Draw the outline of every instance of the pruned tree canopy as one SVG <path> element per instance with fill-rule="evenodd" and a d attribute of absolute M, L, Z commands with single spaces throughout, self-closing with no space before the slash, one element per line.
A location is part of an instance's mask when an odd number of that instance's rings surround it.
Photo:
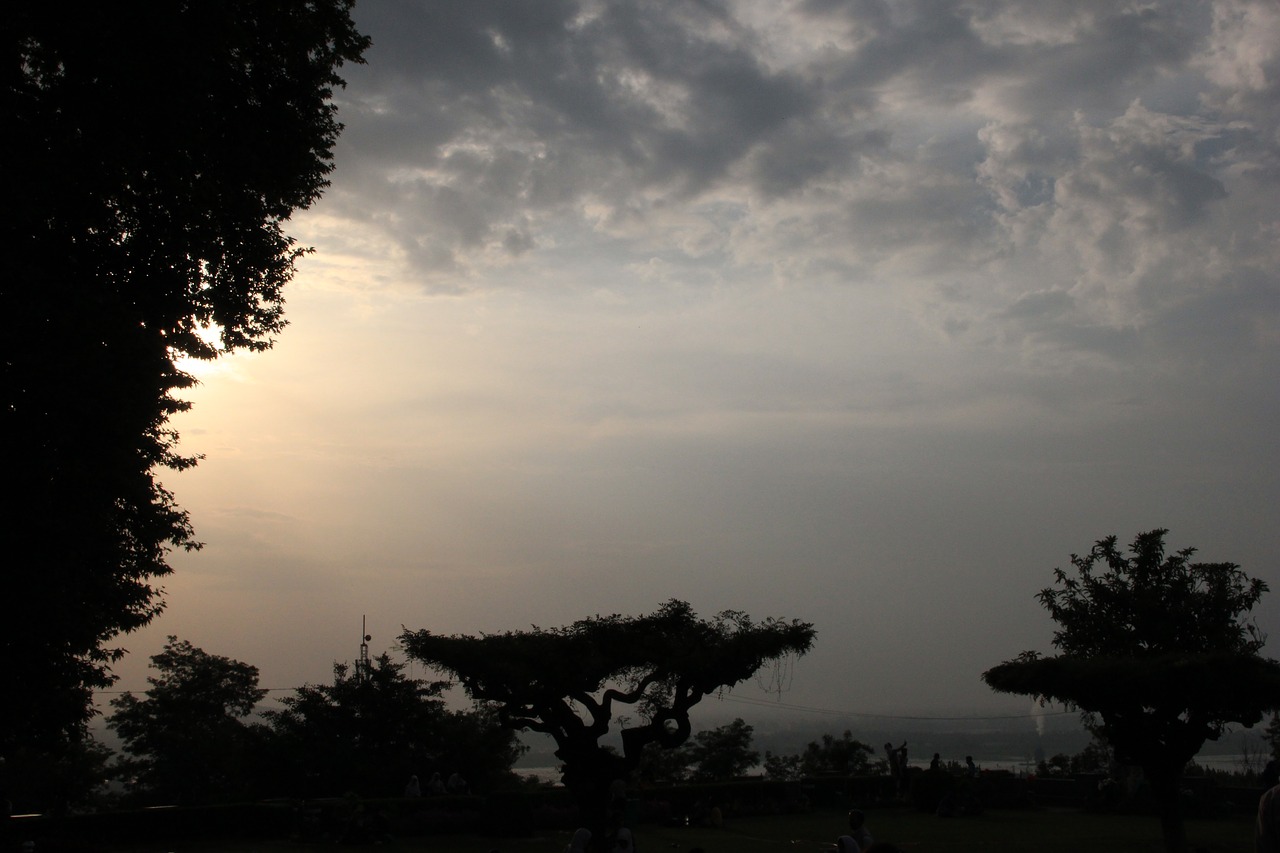
<path fill-rule="evenodd" d="M 768 619 L 758 625 L 743 613 L 727 611 L 710 620 L 700 620 L 687 603 L 671 600 L 653 614 L 629 618 L 619 615 L 590 617 L 565 627 L 477 636 L 439 636 L 426 631 L 406 631 L 401 637 L 407 655 L 455 676 L 472 698 L 496 705 L 505 724 L 568 738 L 583 728 L 603 736 L 618 704 L 636 705 L 647 721 L 623 730 L 624 744 L 657 741 L 674 747 L 689 736 L 688 711 L 706 695 L 748 679 L 770 661 L 788 654 L 802 655 L 810 649 L 815 631 L 809 623 Z M 586 721 L 573 712 L 572 702 L 588 711 Z"/>
<path fill-rule="evenodd" d="M 1029 657 L 1000 664 L 983 675 L 988 684 L 1000 691 L 1034 696 L 1074 706 L 1113 720 L 1125 712 L 1148 714 L 1160 709 L 1189 723 L 1194 720 L 1201 722 L 1196 751 L 1205 739 L 1216 739 L 1228 721 L 1250 726 L 1259 722 L 1267 709 L 1266 701 L 1280 702 L 1280 662 L 1255 656 L 1234 654 L 1171 655 L 1082 659 L 1073 656 Z M 1127 763 L 1140 763 L 1134 756 Z"/>
<path fill-rule="evenodd" d="M 672 599 L 652 614 L 632 617 L 618 615 L 589 617 L 564 627 L 475 636 L 439 636 L 426 631 L 405 631 L 400 639 L 408 655 L 455 677 L 473 699 L 494 705 L 505 725 L 547 733 L 558 743 L 557 755 L 565 764 L 565 781 L 584 807 L 597 809 L 611 780 L 625 778 L 637 766 L 644 746 L 654 742 L 668 749 L 682 744 L 690 735 L 689 712 L 703 697 L 750 678 L 765 665 L 789 655 L 802 655 L 810 649 L 815 633 L 811 623 L 771 619 L 756 623 L 745 614 L 729 610 L 704 621 L 686 603 Z M 622 727 L 623 754 L 618 756 L 599 744 L 620 706 L 634 706 L 641 718 Z"/>
<path fill-rule="evenodd" d="M 1235 563 L 1193 563 L 1194 548 L 1166 554 L 1164 529 L 1139 534 L 1124 553 L 1113 536 L 1098 541 L 1086 555 L 1071 555 L 1074 575 L 1057 568 L 1054 573 L 1056 586 L 1042 590 L 1038 597 L 1057 624 L 1052 643 L 1060 654 L 1048 658 L 1030 650 L 983 673 L 983 680 L 995 690 L 1061 702 L 1085 711 L 1094 730 L 1112 746 L 1119 761 L 1141 766 L 1164 808 L 1162 816 L 1168 850 L 1182 850 L 1186 841 L 1177 807 L 1177 779 L 1206 740 L 1218 738 L 1230 722 L 1252 727 L 1268 709 L 1280 706 L 1280 664 L 1259 654 L 1266 639 L 1247 617 L 1268 587 L 1262 580 L 1249 578 Z"/>
<path fill-rule="evenodd" d="M 1177 719 L 1186 736 L 1197 737 L 1196 750 L 1204 739 L 1218 737 L 1227 723 L 1256 724 L 1264 711 L 1280 702 L 1280 664 L 1257 655 L 1266 640 L 1247 616 L 1267 588 L 1263 581 L 1249 578 L 1235 563 L 1193 563 L 1194 548 L 1166 556 L 1163 529 L 1138 535 L 1127 554 L 1118 550 L 1116 536 L 1101 540 L 1085 556 L 1071 555 L 1075 576 L 1058 569 L 1054 573 L 1057 587 L 1042 590 L 1038 597 L 1057 624 L 1052 643 L 1061 653 L 1050 658 L 1029 651 L 984 673 L 983 678 L 993 689 L 1062 702 L 1102 716 L 1104 725 L 1118 715 L 1146 714 Z M 1126 744 L 1113 744 L 1123 760 Z"/>

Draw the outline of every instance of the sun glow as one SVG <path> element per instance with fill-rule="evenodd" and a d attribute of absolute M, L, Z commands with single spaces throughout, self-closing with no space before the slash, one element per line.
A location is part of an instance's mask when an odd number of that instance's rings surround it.
<path fill-rule="evenodd" d="M 235 375 L 236 354 L 225 351 L 221 343 L 221 326 L 215 322 L 199 328 L 196 333 L 203 343 L 209 346 L 219 354 L 213 359 L 202 359 L 184 355 L 180 355 L 174 359 L 174 367 L 202 382 L 216 376 Z"/>

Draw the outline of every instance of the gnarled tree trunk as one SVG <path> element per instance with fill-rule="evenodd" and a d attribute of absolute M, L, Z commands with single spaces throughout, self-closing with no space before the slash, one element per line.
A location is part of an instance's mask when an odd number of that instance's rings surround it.
<path fill-rule="evenodd" d="M 1181 767 L 1174 768 L 1165 763 L 1144 765 L 1143 770 L 1157 804 L 1165 849 L 1166 853 L 1186 853 L 1189 848 L 1181 800 Z"/>
<path fill-rule="evenodd" d="M 612 850 L 613 833 L 619 828 L 614 814 L 613 793 L 620 779 L 624 784 L 632 769 L 626 759 L 597 745 L 594 740 L 588 744 L 564 746 L 554 754 L 564 762 L 562 781 L 578 807 L 582 825 L 592 833 L 589 849 L 601 853 Z"/>

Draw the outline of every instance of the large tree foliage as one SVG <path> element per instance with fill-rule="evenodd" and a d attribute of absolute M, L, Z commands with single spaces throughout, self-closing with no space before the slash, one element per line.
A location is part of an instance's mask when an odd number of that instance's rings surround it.
<path fill-rule="evenodd" d="M 641 758 L 631 775 L 631 781 L 641 786 L 666 786 L 685 782 L 689 779 L 691 759 L 690 755 L 691 741 L 675 747 L 665 748 L 655 742 L 649 744 L 643 749 Z"/>
<path fill-rule="evenodd" d="M 769 662 L 809 651 L 815 632 L 809 623 L 771 619 L 756 623 L 743 613 L 727 611 L 710 620 L 700 619 L 685 602 L 671 600 L 652 614 L 630 617 L 616 615 L 591 617 L 564 627 L 475 636 L 443 636 L 424 631 L 406 631 L 400 638 L 408 655 L 456 677 L 471 697 L 495 708 L 504 725 L 546 733 L 555 740 L 565 783 L 595 830 L 603 828 L 612 783 L 629 778 L 649 743 L 672 749 L 684 743 L 690 735 L 689 711 L 705 696 L 748 679 Z M 634 707 L 639 717 L 621 726 L 621 753 L 601 744 L 620 705 Z"/>
<path fill-rule="evenodd" d="M 1280 713 L 1273 713 L 1268 723 L 1264 732 L 1264 738 L 1269 745 L 1271 760 L 1280 760 Z"/>
<path fill-rule="evenodd" d="M 1161 805 L 1166 848 L 1183 851 L 1187 843 L 1179 807 L 1179 782 L 1183 769 L 1207 740 L 1218 738 L 1230 722 L 1250 726 L 1260 721 L 1264 712 L 1280 705 L 1280 664 L 1259 655 L 1265 639 L 1247 616 L 1268 587 L 1262 580 L 1251 579 L 1234 563 L 1193 563 L 1194 548 L 1166 554 L 1164 529 L 1139 534 L 1124 553 L 1114 536 L 1098 541 L 1086 555 L 1071 555 L 1074 574 L 1055 569 L 1055 586 L 1042 590 L 1038 598 L 1057 624 L 1052 643 L 1060 653 L 1049 658 L 1029 651 L 986 672 L 982 677 L 994 690 L 1035 696 L 1044 701 L 1059 701 L 1084 711 L 1092 727 L 1112 748 L 1118 761 L 1141 767 Z"/>
<path fill-rule="evenodd" d="M 258 687 L 258 671 L 255 666 L 205 651 L 171 635 L 160 653 L 150 658 L 159 675 L 147 677 L 150 686 L 141 699 L 128 692 L 112 700 L 113 711 L 107 723 L 120 737 L 129 757 L 121 763 L 128 787 L 149 799 L 185 803 L 235 799 L 245 794 L 255 741 L 246 720 L 267 692 Z"/>
<path fill-rule="evenodd" d="M 111 749 L 90 735 L 76 740 L 63 742 L 54 749 L 19 748 L 11 752 L 0 766 L 0 802 L 7 801 L 12 814 L 34 813 L 61 814 L 71 810 L 93 810 L 112 798 L 107 784 L 112 776 L 110 763 L 114 755 Z"/>
<path fill-rule="evenodd" d="M 91 712 L 91 690 L 111 684 L 110 664 L 122 654 L 111 639 L 150 621 L 163 604 L 154 580 L 168 573 L 171 547 L 197 547 L 187 515 L 154 477 L 157 467 L 184 468 L 195 461 L 178 453 L 169 418 L 187 406 L 175 396 L 194 381 L 177 366 L 182 357 L 209 359 L 238 348 L 265 349 L 284 324 L 282 291 L 300 251 L 282 228 L 291 213 L 316 201 L 332 168 L 332 149 L 340 129 L 331 98 L 342 63 L 359 61 L 368 41 L 353 29 L 349 0 L 195 0 L 181 3 L 76 5 L 20 2 L 7 9 L 5 36 L 11 63 L 3 93 L 12 213 L 7 219 L 3 275 L 0 279 L 0 364 L 7 515 L 0 545 L 6 559 L 2 652 L 13 682 L 24 686 L 24 702 L 0 702 L 0 755 L 80 735 Z"/>
<path fill-rule="evenodd" d="M 279 700 L 283 708 L 264 712 L 273 734 L 270 745 L 271 767 L 279 793 L 339 796 L 351 791 L 367 796 L 399 796 L 411 775 L 419 776 L 424 789 L 429 773 L 461 773 L 475 790 L 490 790 L 510 775 L 510 768 L 523 750 L 512 730 L 499 725 L 493 715 L 482 710 L 456 711 L 448 709 L 439 695 L 448 682 L 429 682 L 405 676 L 401 665 L 385 654 L 375 657 L 366 672 L 335 663 L 333 683 L 325 685 L 307 685 Z"/>
<path fill-rule="evenodd" d="M 754 728 L 739 717 L 730 723 L 694 734 L 688 745 L 688 756 L 692 765 L 691 778 L 696 781 L 719 781 L 737 778 L 746 775 L 758 762 L 761 754 L 752 748 Z"/>
<path fill-rule="evenodd" d="M 848 729 L 838 738 L 828 733 L 822 735 L 821 740 L 809 742 L 801 756 L 801 769 L 805 776 L 835 775 L 852 776 L 867 775 L 878 769 L 878 764 L 871 759 L 875 752 L 873 747 L 854 738 Z"/>
<path fill-rule="evenodd" d="M 642 758 L 632 775 L 634 780 L 648 784 L 668 784 L 689 781 L 717 781 L 733 779 L 745 775 L 759 762 L 760 754 L 753 748 L 754 728 L 739 717 L 730 723 L 694 733 L 690 739 L 680 746 L 665 749 L 655 742 L 647 745 L 642 752 Z"/>
<path fill-rule="evenodd" d="M 884 761 L 873 761 L 874 748 L 854 738 L 848 729 L 838 738 L 829 733 L 823 734 L 820 741 L 810 741 L 803 752 L 797 755 L 777 755 L 767 751 L 764 766 L 767 777 L 781 779 L 797 779 L 808 776 L 859 776 L 884 771 Z"/>

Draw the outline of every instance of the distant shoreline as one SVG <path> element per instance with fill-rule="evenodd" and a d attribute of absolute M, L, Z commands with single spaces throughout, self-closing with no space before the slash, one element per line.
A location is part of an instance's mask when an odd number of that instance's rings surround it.
<path fill-rule="evenodd" d="M 1034 773 L 1035 762 L 1029 759 L 1005 756 L 996 756 L 985 759 L 975 756 L 975 762 L 980 770 L 993 771 L 1009 771 L 1017 775 L 1029 775 Z M 1239 771 L 1244 757 L 1238 754 L 1222 754 L 1206 755 L 1202 754 L 1195 759 L 1197 764 L 1211 769 L 1225 771 Z M 536 765 L 512 767 L 513 772 L 522 777 L 535 776 L 540 782 L 560 783 L 560 774 L 558 766 Z M 925 769 L 929 766 L 930 760 L 926 759 L 911 759 L 909 763 L 911 767 Z M 751 776 L 763 776 L 763 769 L 758 766 L 746 775 Z"/>

